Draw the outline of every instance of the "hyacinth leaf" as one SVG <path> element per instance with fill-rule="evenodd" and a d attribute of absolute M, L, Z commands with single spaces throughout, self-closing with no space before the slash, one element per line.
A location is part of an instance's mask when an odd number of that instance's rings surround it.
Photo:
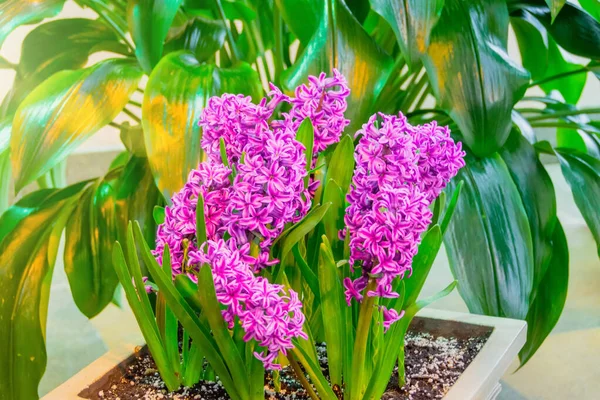
<path fill-rule="evenodd" d="M 151 309 L 148 311 L 145 302 L 149 300 L 142 283 L 141 287 L 131 282 L 135 279 L 135 272 L 136 266 L 131 263 L 131 259 L 128 255 L 129 265 L 127 262 L 120 243 L 116 242 L 113 248 L 112 255 L 112 260 L 114 268 L 123 287 L 129 304 L 131 308 L 148 347 L 154 359 L 162 378 L 169 390 L 175 390 L 179 385 L 178 379 L 173 371 L 161 339 L 156 321 Z M 133 247 L 134 243 L 128 242 L 127 246 Z M 140 277 L 142 273 L 138 270 Z M 139 269 L 139 262 L 136 267 Z M 134 276 L 132 279 L 132 271 Z"/>
<path fill-rule="evenodd" d="M 5 230 L 4 219 L 19 220 L 0 242 L 0 262 L 2 266 L 0 270 L 0 330 L 2 357 L 0 357 L 0 389 L 3 396 L 12 399 L 38 399 L 38 385 L 45 370 L 47 357 L 45 345 L 46 323 L 52 273 L 58 250 L 62 229 L 77 200 L 79 193 L 88 182 L 84 182 L 61 190 L 45 191 L 37 199 L 41 203 L 31 204 L 35 198 L 34 193 L 22 199 L 2 217 L 2 230 Z"/>
<path fill-rule="evenodd" d="M 414 67 L 425 52 L 429 43 L 429 35 L 440 16 L 445 0 L 369 0 L 374 11 L 383 17 L 390 25 L 396 37 L 404 58 L 409 66 Z"/>
<path fill-rule="evenodd" d="M 556 154 L 560 162 L 562 171 L 564 176 L 571 188 L 575 202 L 586 222 L 595 240 L 598 247 L 598 253 L 600 256 L 600 215 L 598 212 L 598 208 L 600 197 L 600 161 L 586 154 L 566 149 L 556 149 Z"/>
<path fill-rule="evenodd" d="M 317 226 L 327 212 L 331 204 L 330 202 L 325 204 L 316 206 L 297 224 L 286 234 L 282 240 L 281 247 L 277 259 L 284 260 L 291 251 L 293 247 Z M 274 282 L 278 282 L 281 269 L 281 262 L 276 266 L 276 271 L 273 275 Z M 283 234 L 279 236 L 283 238 Z"/>
<path fill-rule="evenodd" d="M 439 220 L 441 212 L 444 206 L 445 206 L 446 198 L 445 192 L 442 191 L 436 199 L 434 200 L 432 214 L 433 212 L 431 223 L 430 225 L 435 225 L 439 223 Z"/>
<path fill-rule="evenodd" d="M 12 127 L 10 119 L 6 119 L 0 122 L 0 217 L 9 206 L 9 201 L 10 179 L 11 175 L 10 152 L 9 144 Z M 0 242 L 2 237 L 2 225 L 0 225 Z"/>
<path fill-rule="evenodd" d="M 200 63 L 189 50 L 167 54 L 154 69 L 150 76 L 146 87 L 142 111 L 146 150 L 156 183 L 164 197 L 168 199 L 184 185 L 190 170 L 197 167 L 198 163 L 203 160 L 200 146 L 201 140 L 201 130 L 198 124 L 202 111 L 211 96 L 229 93 L 250 95 L 255 100 L 262 98 L 262 89 L 258 75 L 249 65 L 243 63 L 229 69 L 219 68 L 211 64 Z"/>
<path fill-rule="evenodd" d="M 444 234 L 449 224 L 455 209 L 464 183 L 463 181 L 459 181 L 455 188 L 448 204 L 445 210 L 444 215 L 440 224 L 442 235 Z"/>
<path fill-rule="evenodd" d="M 546 272 L 553 250 L 553 238 L 555 234 L 554 224 L 558 223 L 555 190 L 549 175 L 540 161 L 533 146 L 514 129 L 500 154 L 505 163 L 518 190 L 528 217 L 532 236 L 534 264 L 534 277 L 532 299 L 536 297 L 536 292 Z"/>
<path fill-rule="evenodd" d="M 328 360 L 330 383 L 342 387 L 342 376 L 346 346 L 354 344 L 346 344 L 344 332 L 345 324 L 344 317 L 345 315 L 344 310 L 347 306 L 344 299 L 343 286 L 339 277 L 336 264 L 327 237 L 323 234 L 320 250 L 318 274 L 323 323 Z"/>
<path fill-rule="evenodd" d="M 178 291 L 187 302 L 196 312 L 200 313 L 202 309 L 202 306 L 199 300 L 198 295 L 198 285 L 191 280 L 186 274 L 180 274 L 175 277 L 174 282 L 176 287 Z"/>
<path fill-rule="evenodd" d="M 589 14 L 576 5 L 566 2 L 557 16 L 553 20 L 551 11 L 542 0 L 529 0 L 521 2 L 516 2 L 512 6 L 517 9 L 525 10 L 538 19 L 551 35 L 561 48 L 575 55 L 594 60 L 600 59 L 600 46 L 597 45 L 600 38 L 600 23 Z"/>
<path fill-rule="evenodd" d="M 142 72 L 132 60 L 118 59 L 109 59 L 86 69 L 59 72 L 45 81 L 29 94 L 21 104 L 15 113 L 11 140 L 12 165 L 15 178 L 15 187 L 17 191 L 47 172 L 61 161 L 74 149 L 99 129 L 114 119 L 124 107 L 140 80 Z"/>
<path fill-rule="evenodd" d="M 395 366 L 398 356 L 398 352 L 404 345 L 404 339 L 410 323 L 418 311 L 451 293 L 458 284 L 454 281 L 441 291 L 434 295 L 422 300 L 417 301 L 406 308 L 404 316 L 392 325 L 384 337 L 384 350 L 381 358 L 378 364 L 375 368 L 376 373 L 372 375 L 364 395 L 362 398 L 366 400 L 371 400 L 380 399 L 385 391 Z"/>
<path fill-rule="evenodd" d="M 90 186 L 82 195 L 73 213 L 66 224 L 64 259 L 65 270 L 75 303 L 81 312 L 90 319 L 99 313 L 112 301 L 118 282 L 118 278 L 112 266 L 111 255 L 113 244 L 118 238 L 119 225 L 116 215 L 116 200 L 113 188 L 108 182 L 101 181 L 94 185 Z"/>
<path fill-rule="evenodd" d="M 359 129 L 372 113 L 376 101 L 392 69 L 393 61 L 374 41 L 355 18 L 342 0 L 329 0 L 321 2 L 320 6 L 324 17 L 320 19 L 319 26 L 308 44 L 293 66 L 286 70 L 281 79 L 286 90 L 291 91 L 300 84 L 304 83 L 309 75 L 318 76 L 322 71 L 330 74 L 333 68 L 337 68 L 346 78 L 351 91 L 347 99 L 348 105 L 345 117 L 351 121 L 350 125 L 345 129 L 346 133 L 351 135 Z M 304 19 L 298 22 L 305 23 Z M 329 21 L 335 21 L 334 25 Z"/>
<path fill-rule="evenodd" d="M 12 114 L 24 98 L 37 86 L 49 77 L 57 72 L 69 69 L 78 69 L 84 67 L 92 53 L 103 51 L 111 51 L 121 54 L 126 54 L 127 50 L 118 40 L 117 36 L 108 25 L 98 20 L 74 18 L 47 22 L 33 29 L 23 40 L 20 61 L 16 69 L 16 77 L 11 91 L 3 103 L 3 109 L 5 113 Z"/>
<path fill-rule="evenodd" d="M 198 275 L 198 297 L 202 307 L 203 314 L 207 319 L 213 335 L 222 356 L 230 371 L 234 381 L 242 398 L 247 398 L 250 385 L 248 374 L 246 370 L 244 361 L 230 334 L 222 314 L 220 304 L 217 299 L 213 279 L 212 271 L 209 265 L 205 265 L 200 268 Z"/>
<path fill-rule="evenodd" d="M 163 224 L 165 220 L 165 207 L 155 206 L 153 210 L 153 216 L 154 220 L 157 225 Z"/>
<path fill-rule="evenodd" d="M 197 16 L 188 20 L 185 25 L 171 28 L 168 35 L 167 41 L 164 47 L 164 52 L 167 53 L 180 50 L 189 50 L 194 54 L 197 60 L 201 62 L 209 60 L 217 51 L 221 49 L 224 43 L 226 34 L 226 25 L 221 21 L 217 21 Z"/>
<path fill-rule="evenodd" d="M 317 358 L 311 357 L 310 352 L 305 348 L 309 345 L 305 339 L 293 339 L 294 348 L 288 350 L 291 355 L 299 360 L 306 372 L 310 377 L 312 383 L 315 387 L 321 399 L 326 400 L 337 400 L 338 398 L 331 388 L 329 382 L 322 373 L 321 367 L 314 362 Z"/>
<path fill-rule="evenodd" d="M 134 231 L 137 241 L 138 247 L 155 283 L 164 294 L 168 306 L 173 312 L 185 330 L 188 331 L 192 339 L 202 350 L 207 360 L 218 376 L 232 399 L 244 399 L 239 395 L 238 386 L 233 380 L 228 367 L 224 364 L 221 352 L 210 332 L 201 322 L 195 311 L 191 308 L 183 297 L 172 284 L 172 277 L 166 275 L 158 264 L 146 242 L 143 238 L 141 228 L 136 221 Z"/>
<path fill-rule="evenodd" d="M 130 32 L 136 47 L 135 52 L 141 66 L 149 74 L 162 57 L 164 42 L 178 10 L 183 0 L 131 0 L 128 2 L 127 17 Z"/>
<path fill-rule="evenodd" d="M 6 0 L 0 4 L 0 48 L 4 41 L 13 30 L 19 26 L 38 22 L 46 18 L 54 17 L 62 10 L 65 0 L 46 0 L 42 1 L 36 0 Z"/>
<path fill-rule="evenodd" d="M 354 171 L 355 162 L 354 157 L 354 144 L 352 138 L 349 136 L 344 136 L 338 144 L 328 164 L 327 172 L 325 178 L 325 182 L 329 182 L 330 180 L 334 180 L 342 190 L 344 196 L 348 192 Z"/>
<path fill-rule="evenodd" d="M 319 0 L 298 1 L 296 0 L 275 0 L 276 5 L 280 12 L 286 24 L 289 28 L 304 46 L 308 44 L 319 27 L 319 22 L 322 17 L 323 10 Z M 300 14 L 304 18 L 297 18 Z"/>
<path fill-rule="evenodd" d="M 563 310 L 566 300 L 569 276 L 569 256 L 566 238 L 561 223 L 557 222 L 554 227 L 554 234 L 552 240 L 552 257 L 549 262 L 545 273 L 540 282 L 538 291 L 530 307 L 527 317 L 528 328 L 527 333 L 527 340 L 519 355 L 521 367 L 532 357 L 555 326 Z"/>
<path fill-rule="evenodd" d="M 204 198 L 202 194 L 199 194 L 198 197 L 196 209 L 196 234 L 198 246 L 200 246 L 207 241 L 206 225 L 205 216 Z"/>
<path fill-rule="evenodd" d="M 300 252 L 298 244 L 293 246 L 292 251 L 295 260 L 302 274 L 302 277 L 313 293 L 317 301 L 320 302 L 320 298 L 319 279 L 315 273 L 310 267 Z"/>
<path fill-rule="evenodd" d="M 311 118 L 305 118 L 303 122 L 300 125 L 296 133 L 296 140 L 304 145 L 305 149 L 306 168 L 307 172 L 311 170 L 312 166 L 313 155 L 314 139 L 314 128 L 310 119 Z M 304 179 L 305 187 L 307 187 L 310 179 L 309 175 Z"/>
<path fill-rule="evenodd" d="M 468 152 L 465 158 L 466 164 L 449 184 L 447 190 L 452 191 L 461 180 L 465 181 L 452 218 L 444 237 L 445 246 L 453 274 L 459 283 L 458 288 L 470 311 L 474 313 L 522 319 L 526 317 L 533 286 L 534 272 L 533 248 L 531 232 L 526 211 L 517 188 L 504 161 L 498 155 L 478 160 Z"/>
<path fill-rule="evenodd" d="M 442 108 L 448 112 L 460 129 L 466 143 L 478 157 L 491 154 L 501 147 L 509 135 L 512 123 L 510 117 L 513 106 L 523 95 L 529 81 L 529 75 L 524 69 L 511 62 L 506 50 L 508 35 L 508 24 L 509 20 L 506 2 L 502 0 L 476 0 L 466 3 L 461 0 L 446 0 L 441 16 L 430 36 L 430 44 L 423 60 L 433 90 Z M 503 95 L 497 96 L 500 91 Z"/>
<path fill-rule="evenodd" d="M 409 278 L 404 280 L 405 295 L 404 298 L 404 303 L 407 307 L 416 302 L 418 297 L 431 269 L 442 243 L 442 233 L 439 225 L 434 225 L 425 234 L 419 246 L 418 252 L 413 259 L 412 268 L 412 273 Z"/>
<path fill-rule="evenodd" d="M 171 363 L 172 368 L 176 375 L 181 376 L 181 365 L 179 351 L 179 345 L 178 332 L 179 324 L 171 309 L 167 306 L 165 297 L 159 292 L 157 295 L 155 315 L 158 326 L 164 345 L 167 355 Z M 172 266 L 169 246 L 165 246 L 162 259 L 162 265 L 164 273 L 168 276 L 172 276 Z"/>

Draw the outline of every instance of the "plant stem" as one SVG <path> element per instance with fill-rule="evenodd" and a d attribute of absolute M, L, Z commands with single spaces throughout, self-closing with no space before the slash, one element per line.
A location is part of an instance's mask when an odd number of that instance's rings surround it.
<path fill-rule="evenodd" d="M 239 54 L 231 31 L 231 27 L 227 25 L 227 19 L 224 12 L 221 2 L 221 0 L 215 0 L 215 4 L 219 15 L 223 22 L 226 28 L 226 34 L 228 43 L 231 51 L 231 55 L 230 57 L 233 65 L 235 65 L 239 59 Z"/>
<path fill-rule="evenodd" d="M 558 128 L 579 129 L 583 129 L 581 130 L 588 131 L 577 124 L 565 122 L 556 121 L 554 122 L 542 122 L 532 123 L 531 126 L 534 127 L 549 127 L 554 128 L 554 127 Z"/>
<path fill-rule="evenodd" d="M 122 112 L 129 116 L 131 118 L 135 121 L 139 123 L 141 122 L 141 119 L 136 115 L 132 112 L 126 108 L 123 108 Z"/>
<path fill-rule="evenodd" d="M 565 72 L 548 77 L 530 83 L 529 87 L 537 86 L 551 81 L 563 78 L 569 76 L 581 73 L 585 73 L 589 72 L 589 70 L 587 66 L 582 68 L 575 70 Z"/>
<path fill-rule="evenodd" d="M 66 187 L 67 183 L 66 174 L 66 160 L 58 163 L 55 167 L 50 170 L 49 174 L 51 179 L 52 179 L 53 187 L 57 188 L 61 188 Z"/>
<path fill-rule="evenodd" d="M 447 114 L 444 110 L 438 109 L 417 109 L 417 110 L 407 113 L 406 116 L 408 118 L 420 115 L 431 113 L 444 115 L 448 115 Z"/>
<path fill-rule="evenodd" d="M 352 400 L 361 400 L 364 389 L 363 381 L 364 377 L 367 341 L 373 316 L 374 309 L 376 298 L 368 296 L 368 292 L 374 290 L 376 286 L 376 280 L 371 278 L 364 292 L 365 296 L 361 305 L 360 309 L 353 354 L 352 387 L 353 385 L 352 396 Z"/>
<path fill-rule="evenodd" d="M 311 385 L 306 378 L 300 366 L 290 351 L 287 356 L 287 357 L 298 379 L 309 395 L 312 400 L 320 400 L 319 396 L 315 392 Z"/>
<path fill-rule="evenodd" d="M 133 100 L 129 100 L 129 102 L 128 103 L 138 107 L 141 108 L 142 106 L 142 104 Z"/>
<path fill-rule="evenodd" d="M 273 11 L 274 17 L 274 27 L 275 41 L 274 54 L 275 76 L 274 80 L 276 85 L 280 86 L 281 75 L 284 69 L 283 58 L 283 40 L 282 42 L 283 30 L 282 17 L 279 8 L 275 2 Z"/>
<path fill-rule="evenodd" d="M 117 129 L 121 130 L 122 128 L 122 126 L 114 122 L 109 122 L 109 124 L 108 125 Z"/>
<path fill-rule="evenodd" d="M 555 118 L 572 116 L 576 115 L 585 114 L 595 114 L 600 113 L 600 108 L 589 108 L 587 109 L 573 110 L 569 110 L 561 111 L 553 113 L 546 113 L 528 118 L 529 122 L 533 121 L 549 119 Z"/>

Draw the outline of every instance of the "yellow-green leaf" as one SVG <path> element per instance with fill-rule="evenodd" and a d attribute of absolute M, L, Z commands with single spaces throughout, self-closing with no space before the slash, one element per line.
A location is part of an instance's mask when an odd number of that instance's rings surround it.
<path fill-rule="evenodd" d="M 118 59 L 111 59 L 82 70 L 59 72 L 48 79 L 29 94 L 21 104 L 15 113 L 11 140 L 13 172 L 17 191 L 47 172 L 96 131 L 114 119 L 124 107 L 130 96 L 136 88 L 142 73 L 136 63 L 130 60 Z"/>
<path fill-rule="evenodd" d="M 32 23 L 39 21 L 45 18 L 52 17 L 58 14 L 62 9 L 65 0 L 7 0 L 0 3 L 0 48 L 8 35 L 16 28 L 21 25 Z"/>
<path fill-rule="evenodd" d="M 256 100 L 262 96 L 262 90 L 257 73 L 246 63 L 229 69 L 219 68 L 214 65 L 200 63 L 190 51 L 180 51 L 165 56 L 153 71 L 147 83 L 142 112 L 145 141 L 148 158 L 158 187 L 166 198 L 170 198 L 172 194 L 182 188 L 191 169 L 196 168 L 201 159 L 201 131 L 198 123 L 202 111 L 210 97 L 224 93 L 239 93 L 250 95 Z"/>

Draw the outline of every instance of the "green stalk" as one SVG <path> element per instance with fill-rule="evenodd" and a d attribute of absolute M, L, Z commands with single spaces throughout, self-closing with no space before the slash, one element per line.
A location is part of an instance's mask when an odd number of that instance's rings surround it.
<path fill-rule="evenodd" d="M 141 121 L 140 117 L 139 117 L 132 112 L 126 108 L 123 108 L 122 112 L 129 116 L 131 118 L 138 123 L 141 123 Z"/>
<path fill-rule="evenodd" d="M 54 187 L 54 183 L 50 174 L 50 172 L 48 172 L 37 179 L 37 182 L 40 189 L 45 189 L 52 188 Z"/>
<path fill-rule="evenodd" d="M 571 123 L 567 122 L 556 121 L 552 122 L 542 122 L 532 123 L 531 126 L 534 127 L 564 128 L 573 129 L 581 129 L 585 131 L 587 130 L 585 129 L 580 127 L 576 124 L 571 122 Z"/>
<path fill-rule="evenodd" d="M 600 113 L 600 108 L 586 108 L 588 109 L 572 110 L 566 110 L 553 113 L 547 113 L 527 118 L 530 122 L 533 121 L 549 119 L 563 117 L 585 114 L 593 114 Z"/>
<path fill-rule="evenodd" d="M 61 188 L 66 187 L 67 183 L 66 174 L 66 160 L 58 163 L 55 167 L 50 170 L 49 174 L 51 179 L 52 179 L 53 187 L 57 188 Z"/>
<path fill-rule="evenodd" d="M 535 81 L 531 82 L 529 86 L 530 87 L 536 86 L 555 80 L 560 79 L 565 77 L 582 73 L 586 73 L 590 72 L 589 68 L 588 67 L 590 66 L 586 66 L 579 69 L 565 72 L 548 77 Z"/>
<path fill-rule="evenodd" d="M 225 15 L 224 10 L 221 3 L 221 0 L 215 0 L 215 4 L 218 13 L 226 28 L 226 33 L 227 39 L 231 52 L 230 59 L 231 57 L 232 64 L 236 64 L 239 59 L 239 54 L 232 34 L 231 29 L 227 24 L 227 19 Z"/>
<path fill-rule="evenodd" d="M 274 23 L 275 43 L 274 54 L 275 76 L 275 81 L 276 85 L 280 85 L 281 75 L 284 69 L 283 58 L 283 30 L 282 17 L 279 8 L 275 2 L 273 11 L 274 15 Z"/>
<path fill-rule="evenodd" d="M 361 305 L 360 309 L 353 356 L 352 384 L 353 388 L 352 393 L 352 400 L 361 400 L 364 389 L 364 374 L 365 370 L 364 366 L 366 358 L 366 350 L 370 327 L 373 317 L 374 308 L 376 301 L 376 297 L 371 297 L 367 295 L 368 292 L 374 290 L 376 286 L 376 280 L 371 278 L 364 292 L 365 296 Z"/>

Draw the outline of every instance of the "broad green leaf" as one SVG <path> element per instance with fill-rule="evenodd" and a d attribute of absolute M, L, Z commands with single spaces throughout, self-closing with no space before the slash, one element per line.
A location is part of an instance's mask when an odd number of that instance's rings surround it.
<path fill-rule="evenodd" d="M 512 125 L 510 116 L 513 106 L 524 94 L 529 78 L 527 72 L 512 62 L 506 51 L 508 32 L 508 13 L 504 0 L 476 0 L 466 3 L 461 0 L 446 0 L 441 16 L 430 36 L 430 44 L 423 60 L 432 87 L 441 107 L 445 109 L 457 124 L 463 135 L 466 143 L 477 156 L 489 155 L 501 147 L 508 136 Z"/>
<path fill-rule="evenodd" d="M 164 49 L 166 53 L 181 50 L 189 50 L 194 54 L 197 60 L 201 62 L 209 60 L 216 52 L 221 49 L 224 43 L 226 34 L 226 28 L 222 21 L 217 21 L 201 17 L 196 17 L 187 21 L 187 24 L 177 27 L 171 28 Z"/>
<path fill-rule="evenodd" d="M 14 117 L 11 141 L 13 173 L 15 177 L 15 186 L 17 191 L 47 172 L 96 131 L 114 119 L 124 107 L 137 85 L 142 74 L 138 67 L 129 60 L 111 59 L 97 64 L 89 68 L 73 71 L 64 71 L 57 73 L 40 85 L 28 95 L 18 108 Z"/>
<path fill-rule="evenodd" d="M 459 291 L 470 311 L 474 313 L 524 319 L 528 311 L 529 301 L 533 286 L 534 272 L 533 249 L 531 232 L 526 212 L 518 190 L 505 163 L 497 154 L 488 158 L 478 159 L 468 153 L 466 158 L 467 164 L 450 183 L 447 190 L 451 192 L 461 179 L 464 183 L 452 218 L 444 237 L 445 246 L 453 273 L 458 282 Z"/>
<path fill-rule="evenodd" d="M 587 80 L 587 73 L 578 73 L 554 80 L 539 86 L 548 94 L 553 90 L 558 90 L 563 96 L 566 102 L 572 104 L 576 104 L 580 98 Z M 582 69 L 583 65 L 568 62 L 564 58 L 555 42 L 549 38 L 549 47 L 548 56 L 549 62 L 546 74 L 543 78 L 549 77 L 573 71 Z"/>
<path fill-rule="evenodd" d="M 45 200 L 43 205 L 39 204 L 39 209 L 22 218 L 0 243 L 0 322 L 0 349 L 3 355 L 0 359 L 0 393 L 8 399 L 38 399 L 37 388 L 46 366 L 45 332 L 51 281 L 62 229 L 77 200 L 77 194 L 83 185 L 76 185 L 54 193 Z"/>
<path fill-rule="evenodd" d="M 49 197 L 57 192 L 57 189 L 40 189 L 29 194 L 20 199 L 17 203 L 9 207 L 0 217 L 0 243 L 18 224 L 22 220 L 32 213 L 38 211 L 45 201 Z"/>
<path fill-rule="evenodd" d="M 600 0 L 578 0 L 578 2 L 581 6 L 583 8 L 592 16 L 597 20 L 595 21 L 600 21 Z"/>
<path fill-rule="evenodd" d="M 5 0 L 0 3 L 0 48 L 8 35 L 17 27 L 23 25 L 38 22 L 45 18 L 54 17 L 62 10 L 65 0 Z"/>
<path fill-rule="evenodd" d="M 318 28 L 314 35 L 294 64 L 283 75 L 283 85 L 289 92 L 305 81 L 309 75 L 317 75 L 322 72 L 330 74 L 333 68 L 337 68 L 346 78 L 351 91 L 348 97 L 348 108 L 345 115 L 351 122 L 350 126 L 346 129 L 346 133 L 353 135 L 363 124 L 373 112 L 373 107 L 392 69 L 393 60 L 379 47 L 358 22 L 341 0 L 328 0 L 322 2 L 323 14 Z"/>
<path fill-rule="evenodd" d="M 318 0 L 307 0 L 303 1 L 293 0 L 275 0 L 275 3 L 279 10 L 285 22 L 288 27 L 300 41 L 303 45 L 307 45 L 319 27 L 319 23 L 323 14 L 323 10 Z M 297 17 L 302 15 L 302 18 Z"/>
<path fill-rule="evenodd" d="M 344 332 L 345 327 L 344 312 L 347 305 L 344 299 L 344 288 L 339 276 L 337 268 L 332 251 L 326 236 L 324 235 L 320 247 L 319 264 L 318 273 L 320 297 L 320 302 L 322 309 L 323 325 L 324 329 L 328 360 L 329 374 L 331 384 L 342 387 L 342 377 L 344 358 L 346 351 L 346 346 L 352 346 L 353 343 L 348 344 L 344 342 L 345 337 Z"/>
<path fill-rule="evenodd" d="M 250 95 L 257 101 L 262 95 L 262 88 L 257 73 L 246 63 L 230 69 L 223 69 L 210 64 L 201 64 L 190 51 L 173 52 L 164 57 L 151 74 L 146 87 L 142 112 L 146 149 L 151 167 L 158 187 L 165 197 L 169 198 L 184 185 L 190 170 L 196 168 L 201 159 L 201 130 L 198 123 L 202 111 L 211 96 L 227 93 L 238 93 Z"/>
<path fill-rule="evenodd" d="M 78 69 L 84 67 L 90 54 L 101 51 L 114 51 L 120 53 L 126 53 L 126 48 L 121 44 L 113 31 L 104 23 L 99 20 L 73 18 L 51 21 L 38 26 L 29 33 L 22 42 L 20 61 L 16 70 L 17 73 L 13 87 L 8 97 L 2 104 L 6 113 L 13 113 L 23 99 L 38 85 L 57 72 L 69 69 Z"/>
<path fill-rule="evenodd" d="M 577 6 L 569 2 L 565 3 L 560 12 L 553 21 L 552 13 L 543 0 L 526 0 L 517 2 L 514 8 L 527 10 L 541 22 L 559 45 L 569 52 L 582 57 L 593 59 L 600 59 L 600 23 L 589 14 Z"/>
<path fill-rule="evenodd" d="M 570 186 L 576 203 L 588 226 L 595 240 L 598 247 L 598 252 L 600 256 L 600 213 L 598 213 L 600 197 L 600 160 L 579 152 L 573 151 L 566 149 L 556 149 L 556 154 L 561 164 L 561 168 L 566 179 Z"/>
<path fill-rule="evenodd" d="M 520 361 L 522 366 L 531 358 L 557 323 L 565 304 L 567 293 L 569 277 L 569 254 L 565 235 L 561 225 L 558 221 L 554 227 L 552 241 L 551 258 L 546 271 L 539 284 L 536 297 L 531 304 L 527 317 L 527 341 L 519 354 Z"/>
<path fill-rule="evenodd" d="M 101 180 L 95 185 L 89 187 L 80 198 L 77 206 L 67 222 L 66 231 L 64 257 L 65 269 L 75 303 L 83 314 L 91 318 L 99 313 L 111 302 L 118 282 L 118 278 L 112 266 L 112 248 L 118 237 L 119 226 L 116 215 L 116 201 L 114 191 L 110 184 Z"/>
<path fill-rule="evenodd" d="M 312 169 L 313 154 L 314 140 L 314 128 L 310 120 L 310 118 L 306 118 L 301 124 L 298 129 L 296 133 L 296 140 L 303 144 L 305 148 L 304 153 L 305 153 L 306 167 L 307 172 Z M 305 177 L 305 187 L 309 186 L 308 185 L 310 176 Z"/>
<path fill-rule="evenodd" d="M 500 153 L 520 195 L 526 213 L 529 221 L 533 247 L 533 275 L 534 279 L 532 299 L 534 298 L 540 282 L 545 275 L 552 255 L 553 237 L 557 220 L 556 214 L 557 210 L 554 187 L 550 177 L 540 161 L 533 146 L 522 136 L 514 130 Z"/>
<path fill-rule="evenodd" d="M 0 57 L 0 69 L 14 69 L 15 67 L 14 65 L 5 58 L 1 56 Z"/>
<path fill-rule="evenodd" d="M 0 122 L 0 217 L 9 206 L 9 196 L 11 172 L 10 157 L 10 151 L 9 147 L 12 125 L 9 118 Z M 1 232 L 0 234 L 0 242 L 1 240 Z M 0 227 L 0 232 L 3 230 Z"/>
<path fill-rule="evenodd" d="M 129 28 L 136 47 L 135 53 L 141 65 L 145 72 L 150 73 L 162 57 L 164 42 L 178 10 L 183 0 L 128 0 L 127 17 Z"/>
<path fill-rule="evenodd" d="M 440 16 L 445 0 L 369 0 L 374 11 L 381 15 L 391 26 L 397 39 L 399 45 L 407 64 L 414 67 L 425 52 L 429 44 L 429 36 L 432 29 L 435 25 Z"/>
<path fill-rule="evenodd" d="M 538 80 L 545 77 L 549 62 L 548 35 L 546 30 L 542 24 L 528 12 L 520 9 L 518 12 L 511 14 L 510 23 L 515 33 L 521 56 L 523 66 L 530 72 L 532 80 Z"/>
<path fill-rule="evenodd" d="M 536 144 L 537 140 L 535 132 L 530 123 L 525 117 L 517 111 L 513 109 L 512 116 L 512 121 L 514 125 L 520 132 L 531 144 Z"/>
<path fill-rule="evenodd" d="M 550 7 L 552 22 L 553 22 L 565 4 L 567 0 L 545 0 L 548 5 L 549 9 Z"/>

